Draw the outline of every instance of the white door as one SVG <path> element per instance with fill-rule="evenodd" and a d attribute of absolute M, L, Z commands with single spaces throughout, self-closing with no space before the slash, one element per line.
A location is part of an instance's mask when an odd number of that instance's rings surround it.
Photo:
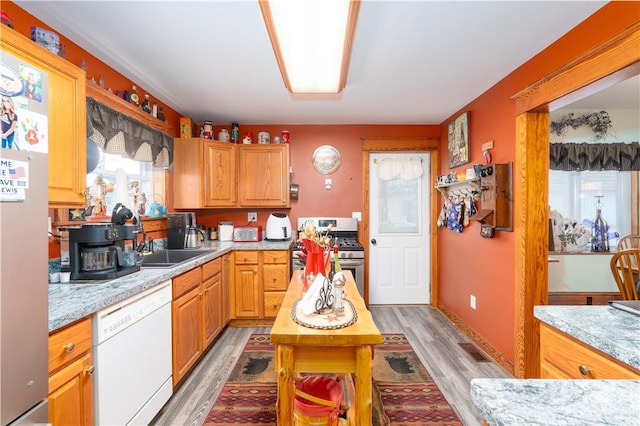
<path fill-rule="evenodd" d="M 369 304 L 430 304 L 430 186 L 430 153 L 371 153 L 370 158 L 370 171 L 369 194 L 370 198 L 369 227 L 369 300 Z"/>

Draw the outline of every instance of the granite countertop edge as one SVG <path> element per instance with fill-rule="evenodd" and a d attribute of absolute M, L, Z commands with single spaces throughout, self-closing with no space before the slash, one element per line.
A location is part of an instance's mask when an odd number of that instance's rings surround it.
<path fill-rule="evenodd" d="M 534 307 L 534 316 L 549 325 L 606 354 L 640 371 L 640 316 L 604 305 L 575 306 L 547 305 Z"/>
<path fill-rule="evenodd" d="M 482 416 L 491 426 L 522 425 L 546 425 L 550 426 L 569 425 L 612 425 L 635 424 L 640 417 L 640 406 L 637 401 L 640 390 L 640 380 L 590 380 L 544 379 L 491 379 L 481 378 L 471 380 L 470 385 L 471 400 Z"/>
<path fill-rule="evenodd" d="M 49 297 L 48 326 L 49 333 L 90 315 L 183 273 L 235 250 L 288 250 L 293 246 L 294 240 L 288 241 L 264 241 L 252 243 L 220 242 L 206 242 L 202 249 L 208 249 L 212 251 L 172 268 L 144 268 L 137 272 L 112 280 L 95 284 L 49 284 L 48 297 Z"/>

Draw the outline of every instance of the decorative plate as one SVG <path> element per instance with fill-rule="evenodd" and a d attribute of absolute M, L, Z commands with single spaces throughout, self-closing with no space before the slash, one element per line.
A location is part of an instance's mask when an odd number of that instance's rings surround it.
<path fill-rule="evenodd" d="M 21 95 L 24 90 L 24 84 L 17 72 L 5 64 L 3 62 L 0 66 L 1 81 L 0 86 L 0 95 L 12 97 Z"/>
<path fill-rule="evenodd" d="M 351 301 L 347 299 L 343 299 L 344 311 L 344 315 L 337 316 L 330 311 L 326 313 L 313 313 L 309 315 L 305 315 L 299 307 L 300 298 L 294 302 L 291 311 L 292 320 L 298 324 L 308 328 L 327 330 L 340 329 L 354 324 L 358 320 L 357 312 Z"/>
<path fill-rule="evenodd" d="M 324 145 L 317 148 L 314 152 L 312 158 L 312 162 L 315 169 L 320 173 L 324 175 L 332 174 L 340 168 L 341 158 L 339 151 L 331 145 Z"/>

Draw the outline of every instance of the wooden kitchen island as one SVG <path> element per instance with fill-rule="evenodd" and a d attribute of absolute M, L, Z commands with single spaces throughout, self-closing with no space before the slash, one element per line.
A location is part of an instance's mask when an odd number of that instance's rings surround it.
<path fill-rule="evenodd" d="M 382 336 L 373 321 L 371 315 L 358 291 L 353 277 L 349 271 L 343 271 L 347 279 L 344 296 L 352 302 L 357 313 L 357 321 L 350 326 L 333 330 L 324 330 L 305 327 L 294 322 L 291 315 L 291 309 L 295 302 L 303 296 L 302 275 L 304 271 L 295 271 L 271 331 L 271 341 L 275 347 L 275 367 L 278 378 L 277 421 L 278 425 L 293 425 L 294 379 L 297 373 L 353 373 L 355 386 L 354 417 L 351 421 L 360 426 L 370 426 L 372 421 L 372 391 L 371 374 L 374 345 L 382 343 Z"/>

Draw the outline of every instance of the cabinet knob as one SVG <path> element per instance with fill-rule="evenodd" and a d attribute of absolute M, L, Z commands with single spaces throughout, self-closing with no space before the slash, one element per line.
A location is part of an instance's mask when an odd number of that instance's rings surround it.
<path fill-rule="evenodd" d="M 273 282 L 276 282 L 277 281 L 277 277 L 274 276 L 272 279 Z"/>
<path fill-rule="evenodd" d="M 69 353 L 73 351 L 75 347 L 75 344 L 72 342 L 71 342 L 64 346 L 64 350 Z"/>
<path fill-rule="evenodd" d="M 273 305 L 274 308 L 277 308 L 278 306 L 277 302 L 276 304 L 275 302 Z"/>
<path fill-rule="evenodd" d="M 590 370 L 587 366 L 583 365 L 579 365 L 578 369 L 580 373 L 584 376 L 586 376 L 590 375 Z"/>
<path fill-rule="evenodd" d="M 92 365 L 85 370 L 87 374 L 91 375 L 93 374 L 95 370 L 95 366 L 93 365 Z"/>

